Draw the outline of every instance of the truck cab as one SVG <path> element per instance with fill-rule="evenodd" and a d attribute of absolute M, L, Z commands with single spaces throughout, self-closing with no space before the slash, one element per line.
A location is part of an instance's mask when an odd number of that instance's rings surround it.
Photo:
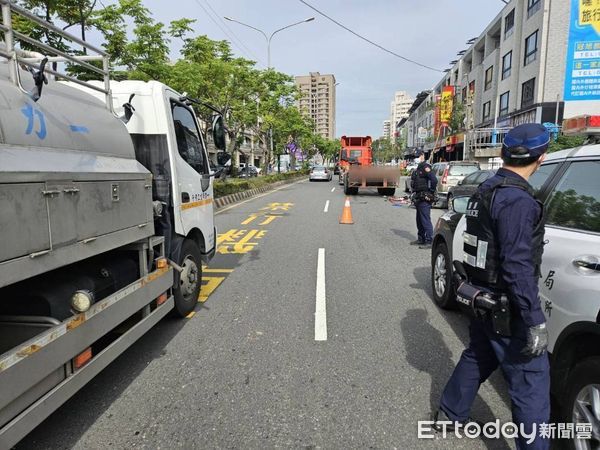
<path fill-rule="evenodd" d="M 201 265 L 209 262 L 216 250 L 216 228 L 214 222 L 214 199 L 213 186 L 216 173 L 211 171 L 205 137 L 202 132 L 199 121 L 192 107 L 193 99 L 189 99 L 159 81 L 129 81 L 111 82 L 112 101 L 116 115 L 124 115 L 126 106 L 133 106 L 133 113 L 125 125 L 132 139 L 137 160 L 152 173 L 152 199 L 160 204 L 161 213 L 155 220 L 155 232 L 165 237 L 166 256 L 184 269 L 176 274 L 175 299 L 181 314 L 187 314 L 198 297 L 202 274 Z M 217 114 L 212 124 L 213 140 L 218 149 L 224 149 L 224 131 L 221 117 Z M 72 84 L 101 100 L 105 99 L 98 91 Z"/>

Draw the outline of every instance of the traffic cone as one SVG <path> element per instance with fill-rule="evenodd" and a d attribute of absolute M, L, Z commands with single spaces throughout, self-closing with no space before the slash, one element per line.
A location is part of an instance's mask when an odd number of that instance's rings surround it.
<path fill-rule="evenodd" d="M 352 216 L 351 208 L 350 203 L 350 199 L 348 196 L 345 201 L 345 202 L 342 215 L 339 220 L 340 225 L 341 224 L 354 224 Z"/>

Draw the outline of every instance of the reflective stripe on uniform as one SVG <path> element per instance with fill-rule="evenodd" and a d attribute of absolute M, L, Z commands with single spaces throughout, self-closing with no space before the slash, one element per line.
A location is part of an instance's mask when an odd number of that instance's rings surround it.
<path fill-rule="evenodd" d="M 469 265 L 473 267 L 477 267 L 476 264 L 476 260 L 475 256 L 464 253 L 463 261 Z"/>
<path fill-rule="evenodd" d="M 476 267 L 480 268 L 481 269 L 485 269 L 486 263 L 487 254 L 488 246 L 488 242 L 486 241 L 482 241 L 480 240 L 477 245 L 477 250 Z"/>
<path fill-rule="evenodd" d="M 466 232 L 464 232 L 463 235 L 463 239 L 465 244 L 475 247 L 477 246 L 477 242 L 478 242 L 477 236 L 471 234 Z"/>

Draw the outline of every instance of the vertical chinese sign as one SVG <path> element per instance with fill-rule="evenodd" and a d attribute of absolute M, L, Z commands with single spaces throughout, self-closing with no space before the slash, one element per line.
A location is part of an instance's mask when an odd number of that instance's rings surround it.
<path fill-rule="evenodd" d="M 564 100 L 600 100 L 600 0 L 571 0 L 571 16 L 567 55 Z"/>
<path fill-rule="evenodd" d="M 448 126 L 448 125 L 452 118 L 453 107 L 454 93 L 454 86 L 445 86 L 442 91 L 440 106 L 440 120 L 443 126 Z"/>
<path fill-rule="evenodd" d="M 435 139 L 437 139 L 440 133 L 441 125 L 442 127 L 440 116 L 440 110 L 441 96 L 437 95 L 435 97 L 434 124 L 434 135 Z"/>

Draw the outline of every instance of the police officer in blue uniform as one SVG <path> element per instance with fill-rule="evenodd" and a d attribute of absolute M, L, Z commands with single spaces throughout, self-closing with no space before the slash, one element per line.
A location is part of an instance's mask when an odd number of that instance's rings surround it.
<path fill-rule="evenodd" d="M 438 180 L 432 170 L 431 166 L 424 158 L 424 152 L 418 149 L 415 154 L 420 162 L 414 171 L 411 176 L 411 185 L 414 196 L 415 204 L 417 212 L 416 217 L 418 236 L 416 241 L 411 242 L 412 245 L 418 245 L 422 249 L 427 249 L 431 248 L 433 236 L 433 228 L 431 220 L 431 208 L 434 201 L 436 188 Z"/>
<path fill-rule="evenodd" d="M 544 220 L 543 205 L 536 200 L 532 189 L 527 181 L 544 159 L 551 136 L 541 124 L 524 124 L 514 128 L 506 135 L 502 150 L 503 167 L 492 177 L 482 184 L 470 199 L 466 214 L 466 230 L 464 236 L 464 271 L 467 277 L 466 283 L 492 296 L 504 296 L 508 301 L 509 332 L 501 334 L 495 327 L 494 318 L 487 312 L 479 311 L 471 321 L 469 346 L 463 353 L 443 392 L 439 409 L 435 415 L 434 427 L 440 429 L 443 420 L 464 425 L 470 421 L 469 414 L 480 385 L 500 366 L 508 385 L 512 406 L 513 423 L 524 426 L 525 433 L 531 433 L 535 424 L 548 423 L 550 418 L 550 380 L 545 319 L 539 298 L 538 285 L 544 237 Z M 550 443 L 548 439 L 541 439 L 538 432 L 535 441 L 529 445 L 524 437 L 517 438 L 517 448 L 548 449 Z"/>

